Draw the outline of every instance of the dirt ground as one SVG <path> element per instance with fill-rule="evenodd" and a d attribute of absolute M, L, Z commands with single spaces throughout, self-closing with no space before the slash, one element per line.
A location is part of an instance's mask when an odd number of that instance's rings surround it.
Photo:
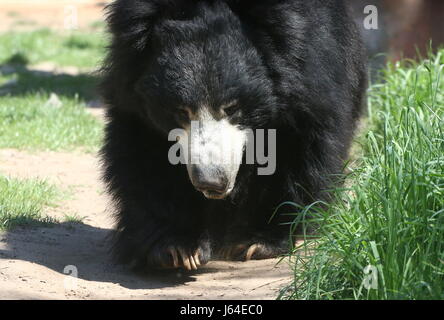
<path fill-rule="evenodd" d="M 15 0 L 0 0 L 0 31 L 17 30 L 28 30 L 40 27 L 47 27 L 55 30 L 86 29 L 90 29 L 97 21 L 103 21 L 104 8 L 110 0 Z M 72 23 L 73 19 L 77 20 L 75 24 Z"/>
<path fill-rule="evenodd" d="M 51 227 L 19 228 L 9 232 L 0 233 L 0 299 L 275 299 L 280 288 L 289 283 L 292 274 L 285 260 L 276 265 L 277 260 L 237 262 L 213 261 L 195 273 L 187 275 L 179 273 L 167 275 L 157 274 L 142 276 L 132 273 L 123 266 L 115 265 L 110 259 L 107 237 L 113 225 L 106 196 L 98 176 L 98 162 L 95 156 L 86 154 L 52 152 L 30 153 L 14 150 L 0 150 L 0 171 L 15 177 L 38 177 L 47 179 L 65 189 L 69 188 L 74 194 L 70 196 L 56 208 L 50 208 L 46 214 L 64 222 L 64 214 L 75 214 L 82 218 L 82 223 L 62 223 Z M 64 267 L 74 265 L 78 272 L 78 280 L 76 285 L 69 284 L 71 277 L 64 275 Z"/>

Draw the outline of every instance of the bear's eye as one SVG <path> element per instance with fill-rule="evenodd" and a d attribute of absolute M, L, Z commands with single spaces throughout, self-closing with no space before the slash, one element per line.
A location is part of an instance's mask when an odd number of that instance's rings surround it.
<path fill-rule="evenodd" d="M 237 114 L 239 110 L 240 110 L 239 105 L 235 104 L 231 104 L 223 108 L 224 113 L 229 117 L 231 117 Z"/>
<path fill-rule="evenodd" d="M 190 110 L 186 108 L 178 108 L 176 114 L 176 116 L 180 123 L 181 122 L 186 122 L 190 120 Z"/>

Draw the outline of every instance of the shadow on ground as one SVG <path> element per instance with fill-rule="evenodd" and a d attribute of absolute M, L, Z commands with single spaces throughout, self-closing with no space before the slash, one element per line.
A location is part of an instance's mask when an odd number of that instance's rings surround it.
<path fill-rule="evenodd" d="M 59 69 L 59 71 L 44 70 L 31 68 L 23 64 L 6 64 L 0 66 L 0 73 L 11 78 L 0 86 L 0 97 L 5 95 L 12 96 L 24 96 L 37 93 L 48 94 L 54 93 L 61 97 L 72 98 L 78 98 L 79 100 L 88 101 L 97 97 L 97 91 L 98 77 L 93 73 L 83 73 L 75 69 Z"/>
<path fill-rule="evenodd" d="M 92 281 L 117 283 L 128 289 L 151 289 L 177 286 L 195 280 L 192 274 L 188 275 L 176 272 L 158 272 L 151 274 L 138 274 L 128 270 L 128 267 L 115 264 L 111 259 L 109 242 L 112 230 L 102 229 L 79 223 L 62 223 L 51 226 L 40 228 L 21 227 L 15 228 L 11 231 L 3 233 L 0 237 L 0 259 L 22 260 L 44 266 L 63 275 L 66 266 L 75 266 L 78 271 L 78 277 L 83 280 Z M 29 224 L 34 225 L 39 222 Z"/>
<path fill-rule="evenodd" d="M 62 223 L 48 227 L 34 228 L 24 227 L 16 228 L 11 231 L 0 233 L 0 281 L 11 287 L 4 298 L 11 298 L 11 294 L 19 297 L 50 298 L 69 298 L 63 286 L 65 266 L 76 266 L 78 273 L 78 278 L 82 280 L 81 293 L 75 294 L 75 298 L 100 299 L 118 298 L 131 299 L 275 299 L 280 289 L 289 283 L 291 273 L 285 263 L 277 264 L 278 260 L 267 260 L 243 262 L 233 262 L 213 261 L 196 272 L 186 274 L 182 272 L 160 272 L 141 275 L 133 272 L 126 267 L 113 263 L 110 256 L 109 238 L 112 231 L 77 223 Z"/>

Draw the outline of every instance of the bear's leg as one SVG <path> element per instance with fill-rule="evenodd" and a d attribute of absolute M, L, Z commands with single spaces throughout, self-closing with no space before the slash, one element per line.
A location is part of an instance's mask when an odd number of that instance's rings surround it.
<path fill-rule="evenodd" d="M 207 263 L 210 257 L 211 252 L 209 239 L 206 235 L 203 226 L 199 222 L 191 221 L 188 225 L 184 220 L 178 223 L 163 221 L 148 213 L 150 209 L 146 208 L 138 214 L 134 211 L 121 211 L 118 215 L 117 229 L 115 235 L 115 241 L 114 252 L 118 260 L 124 263 L 128 263 L 138 270 L 155 269 L 170 269 L 181 268 L 187 270 L 197 270 L 199 266 Z"/>
<path fill-rule="evenodd" d="M 274 258 L 281 255 L 288 253 L 291 247 L 290 238 L 290 222 L 295 218 L 289 215 L 274 214 L 276 208 L 282 200 L 286 187 L 282 187 L 282 180 L 281 176 L 255 176 L 255 171 L 249 172 L 250 168 L 242 167 L 247 172 L 242 172 L 244 177 L 250 177 L 251 181 L 238 180 L 239 188 L 234 190 L 232 205 L 226 204 L 226 212 L 224 213 L 227 217 L 223 234 L 218 236 L 215 248 L 215 253 L 219 259 L 243 261 Z"/>
<path fill-rule="evenodd" d="M 105 144 L 102 151 L 104 170 L 103 176 L 116 207 L 116 230 L 114 236 L 114 253 L 119 262 L 131 264 L 138 269 L 157 269 L 180 268 L 192 270 L 207 262 L 210 257 L 210 246 L 203 214 L 204 197 L 192 187 L 185 168 L 180 165 L 174 166 L 169 163 L 167 156 L 171 143 L 154 131 L 150 131 L 135 117 L 118 113 L 112 108 L 108 115 L 111 119 L 107 126 Z"/>
<path fill-rule="evenodd" d="M 195 270 L 209 260 L 211 252 L 209 238 L 205 230 L 205 223 L 199 213 L 199 206 L 192 210 L 193 202 L 186 204 L 186 200 L 181 198 L 175 199 L 174 194 L 170 192 L 167 199 L 163 199 L 166 194 L 161 195 L 151 189 L 145 189 L 150 201 L 140 201 L 141 207 L 138 209 L 120 204 L 120 209 L 117 215 L 117 226 L 115 236 L 115 244 L 114 251 L 119 261 L 130 264 L 137 269 L 165 269 L 182 268 L 188 270 Z"/>

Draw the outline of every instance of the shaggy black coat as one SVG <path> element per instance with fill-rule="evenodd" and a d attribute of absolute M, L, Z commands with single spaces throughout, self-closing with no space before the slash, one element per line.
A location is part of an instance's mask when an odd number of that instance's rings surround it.
<path fill-rule="evenodd" d="M 105 143 L 102 150 L 105 180 L 115 203 L 117 221 L 115 251 L 120 261 L 144 268 L 172 267 L 174 262 L 169 249 L 178 246 L 191 255 L 197 252 L 203 264 L 221 249 L 230 259 L 245 259 L 250 245 L 259 244 L 251 258 L 267 258 L 285 252 L 289 242 L 289 227 L 281 224 L 295 218 L 278 213 L 270 220 L 276 208 L 287 200 L 303 206 L 329 197 L 325 191 L 331 186 L 333 176 L 341 172 L 362 107 L 366 84 L 365 56 L 357 30 L 342 0 L 116 0 L 109 8 L 108 22 L 113 41 L 103 71 L 102 94 L 108 107 Z M 178 105 L 198 105 L 203 102 L 218 105 L 235 98 L 243 108 L 240 125 L 250 128 L 272 128 L 277 130 L 277 170 L 273 176 L 257 176 L 255 165 L 241 165 L 235 188 L 229 198 L 224 200 L 208 200 L 192 186 L 183 165 L 174 166 L 169 163 L 167 155 L 172 143 L 167 140 L 169 130 L 178 127 L 174 119 Z"/>

